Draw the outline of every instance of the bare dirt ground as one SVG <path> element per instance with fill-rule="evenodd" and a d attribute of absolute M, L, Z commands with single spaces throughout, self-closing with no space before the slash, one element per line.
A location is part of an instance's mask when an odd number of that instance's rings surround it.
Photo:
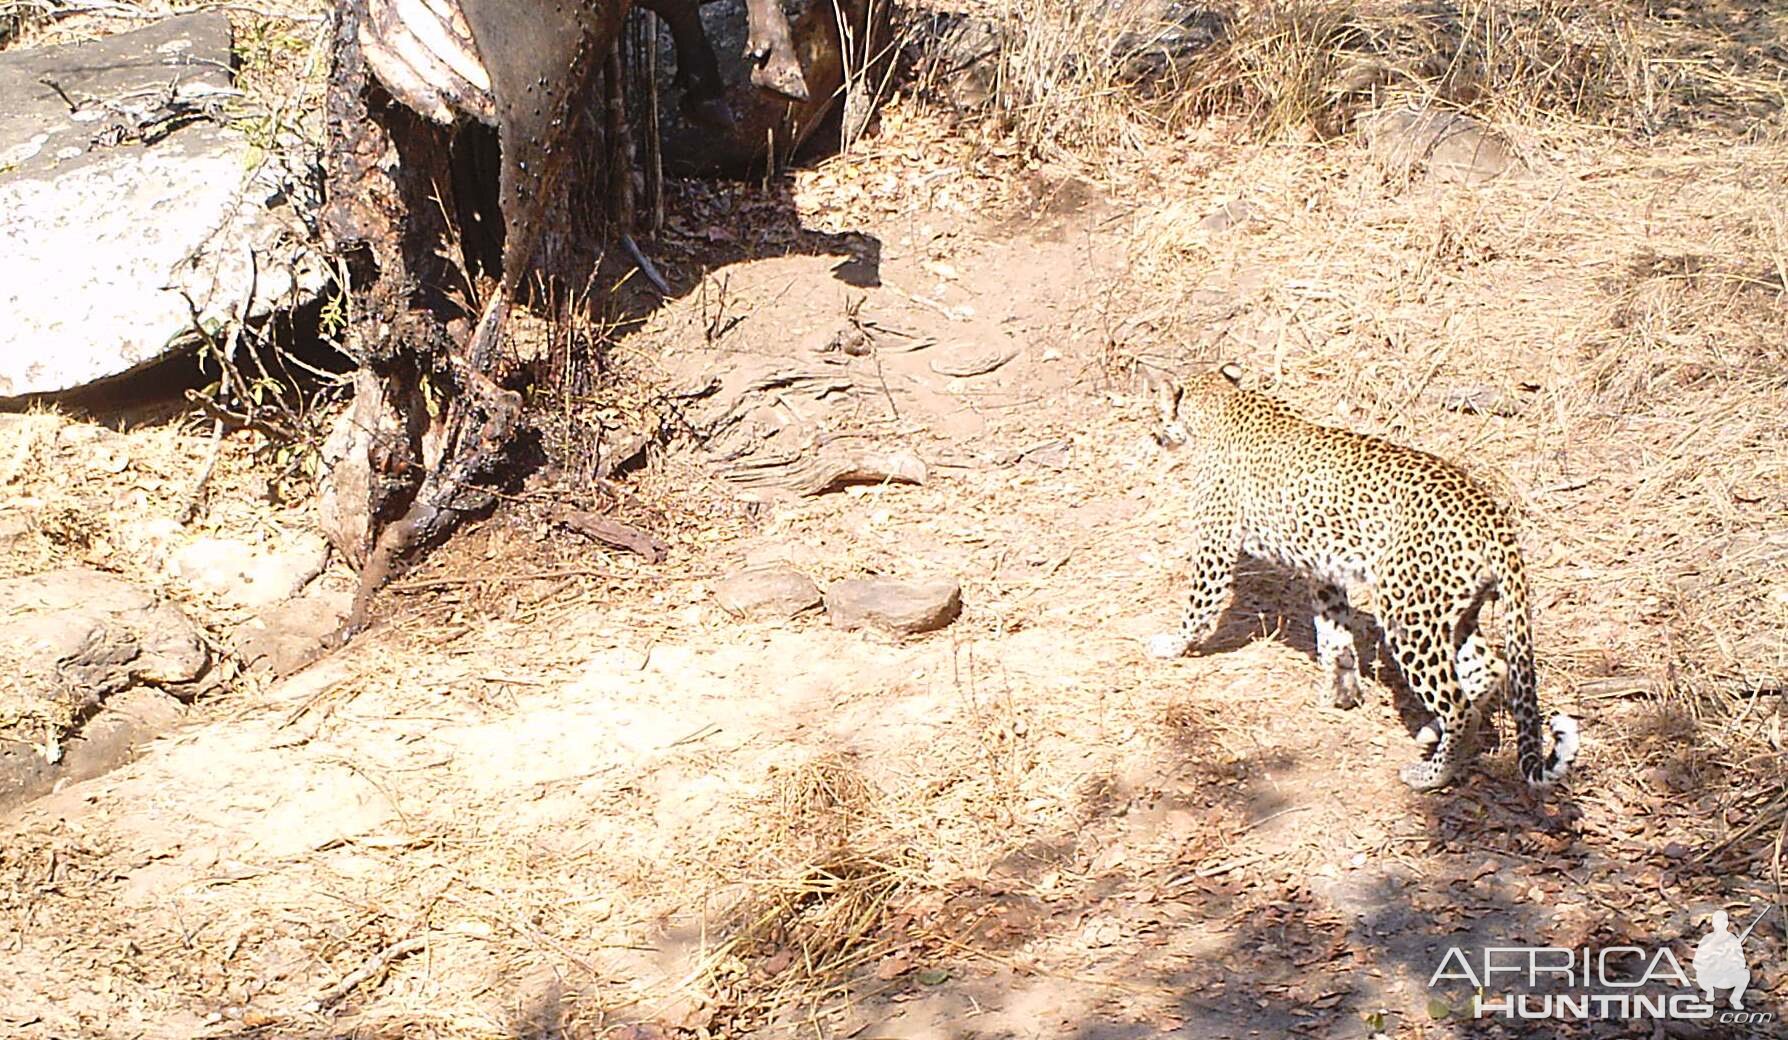
<path fill-rule="evenodd" d="M 348 648 L 275 685 L 244 682 L 205 701 L 133 763 L 0 818 L 0 1032 L 17 1037 L 1145 1037 L 1528 1035 L 1518 1027 L 1459 1020 L 1469 989 L 1427 986 L 1448 945 L 1690 946 L 1720 906 L 1745 920 L 1782 900 L 1782 686 L 1788 674 L 1788 353 L 1788 146 L 1778 126 L 1744 136 L 1711 129 L 1656 140 L 1507 128 L 1530 172 L 1478 186 L 1385 176 L 1356 142 L 1248 144 L 1221 122 L 1160 136 L 1134 161 L 1097 171 L 1009 155 L 902 99 L 862 149 L 767 186 L 689 187 L 662 248 L 684 292 L 616 341 L 617 424 L 645 409 L 688 428 L 625 483 L 619 511 L 672 546 L 662 564 L 601 552 L 513 507 L 462 533 L 384 598 L 383 623 Z M 1518 781 L 1507 744 L 1446 793 L 1415 795 L 1395 779 L 1416 748 L 1388 671 L 1356 711 L 1315 708 L 1310 622 L 1298 582 L 1256 566 L 1211 650 L 1173 664 L 1145 660 L 1141 639 L 1178 621 L 1184 476 L 1153 446 L 1131 362 L 1190 369 L 1230 359 L 1315 419 L 1397 438 L 1467 463 L 1521 503 L 1537 600 L 1543 704 L 1583 721 L 1584 755 L 1560 790 L 1535 798 Z M 905 641 L 830 628 L 822 616 L 748 625 L 714 605 L 714 584 L 746 563 L 787 560 L 820 582 L 872 575 L 961 580 L 964 615 L 945 631 Z M 928 479 L 796 498 L 724 479 L 742 462 L 830 443 L 914 453 Z M 860 236 L 832 250 L 775 255 L 787 232 L 749 219 L 787 194 L 808 231 Z M 1751 938 L 1757 1007 L 1781 1010 L 1785 948 L 1780 920 Z M 161 426 L 126 436 L 168 442 L 157 458 L 202 458 L 203 434 Z M 1541 1024 L 1531 1035 L 1654 1035 L 1651 1027 Z M 120 497 L 105 521 L 123 529 L 145 505 Z M 867 354 L 828 349 L 863 328 Z"/>

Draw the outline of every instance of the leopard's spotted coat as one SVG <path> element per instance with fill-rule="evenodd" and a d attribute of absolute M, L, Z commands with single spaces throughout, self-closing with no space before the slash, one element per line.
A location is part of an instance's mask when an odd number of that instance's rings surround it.
<path fill-rule="evenodd" d="M 1178 385 L 1161 380 L 1156 388 L 1163 444 L 1192 454 L 1188 468 L 1197 480 L 1191 551 L 1195 572 L 1181 630 L 1151 638 L 1148 650 L 1155 657 L 1177 657 L 1208 640 L 1230 598 L 1234 563 L 1241 552 L 1295 569 L 1309 578 L 1314 603 L 1317 652 L 1330 702 L 1348 708 L 1359 702 L 1358 667 L 1350 629 L 1349 587 L 1371 587 L 1387 648 L 1433 719 L 1419 737 L 1431 753 L 1401 770 L 1404 781 L 1418 789 L 1438 788 L 1453 779 L 1461 765 L 1461 746 L 1484 709 L 1505 685 L 1517 728 L 1519 766 L 1528 783 L 1546 787 L 1565 775 L 1578 747 L 1576 723 L 1564 714 L 1552 717 L 1550 753 L 1542 746 L 1528 586 L 1509 508 L 1461 469 L 1435 456 L 1379 439 L 1304 421 L 1277 399 L 1239 387 L 1240 371 L 1233 365 Z M 1500 597 L 1507 610 L 1506 655 L 1490 644 L 1479 627 L 1485 602 Z"/>

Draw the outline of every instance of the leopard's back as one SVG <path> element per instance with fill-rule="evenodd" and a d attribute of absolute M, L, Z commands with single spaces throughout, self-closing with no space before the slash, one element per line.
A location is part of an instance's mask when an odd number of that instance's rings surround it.
<path fill-rule="evenodd" d="M 1247 552 L 1337 582 L 1377 584 L 1384 577 L 1388 555 L 1419 542 L 1419 551 L 1445 560 L 1461 581 L 1481 575 L 1514 539 L 1508 508 L 1459 467 L 1437 456 L 1375 437 L 1309 422 L 1266 395 L 1234 388 L 1226 401 L 1215 467 L 1241 510 Z"/>

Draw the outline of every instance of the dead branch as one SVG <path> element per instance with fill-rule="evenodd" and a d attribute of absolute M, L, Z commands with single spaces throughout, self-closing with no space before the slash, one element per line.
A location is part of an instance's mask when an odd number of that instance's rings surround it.
<path fill-rule="evenodd" d="M 627 523 L 584 511 L 561 509 L 553 514 L 556 521 L 594 540 L 632 552 L 655 564 L 661 562 L 669 553 L 669 545 L 643 529 Z"/>
<path fill-rule="evenodd" d="M 394 961 L 424 949 L 426 944 L 422 937 L 413 937 L 394 944 L 379 952 L 336 984 L 315 997 L 312 1004 L 316 1012 L 332 1006 L 361 985 L 386 970 Z"/>

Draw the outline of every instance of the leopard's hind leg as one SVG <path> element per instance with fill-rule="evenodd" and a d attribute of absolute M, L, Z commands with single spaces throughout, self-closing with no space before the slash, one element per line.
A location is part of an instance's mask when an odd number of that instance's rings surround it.
<path fill-rule="evenodd" d="M 1458 772 L 1473 713 L 1473 705 L 1461 683 L 1458 660 L 1460 624 L 1471 604 L 1452 601 L 1436 589 L 1435 574 L 1420 564 L 1391 571 L 1380 585 L 1381 622 L 1387 646 L 1411 691 L 1418 697 L 1432 720 L 1417 738 L 1428 750 L 1424 758 L 1401 769 L 1402 780 L 1417 790 L 1432 790 L 1446 785 Z"/>
<path fill-rule="evenodd" d="M 1468 731 L 1465 735 L 1468 749 L 1474 753 L 1497 739 L 1490 718 L 1492 709 L 1505 692 L 1509 667 L 1503 656 L 1495 649 L 1477 626 L 1474 616 L 1458 640 L 1455 662 L 1461 690 L 1466 700 Z"/>
<path fill-rule="evenodd" d="M 1316 651 L 1323 674 L 1318 695 L 1325 704 L 1338 708 L 1352 708 L 1360 703 L 1358 661 L 1351 625 L 1353 612 L 1345 589 L 1329 582 L 1314 579 L 1311 583 Z"/>
<path fill-rule="evenodd" d="M 1454 661 L 1460 692 L 1465 701 L 1464 730 L 1459 734 L 1464 754 L 1476 754 L 1487 743 L 1495 743 L 1497 735 L 1490 721 L 1492 709 L 1505 692 L 1509 674 L 1508 663 L 1483 633 L 1480 620 L 1483 606 L 1493 594 L 1494 582 L 1484 581 L 1463 605 L 1453 629 Z M 1431 747 L 1437 740 L 1444 723 L 1438 716 L 1418 734 L 1418 743 Z"/>

